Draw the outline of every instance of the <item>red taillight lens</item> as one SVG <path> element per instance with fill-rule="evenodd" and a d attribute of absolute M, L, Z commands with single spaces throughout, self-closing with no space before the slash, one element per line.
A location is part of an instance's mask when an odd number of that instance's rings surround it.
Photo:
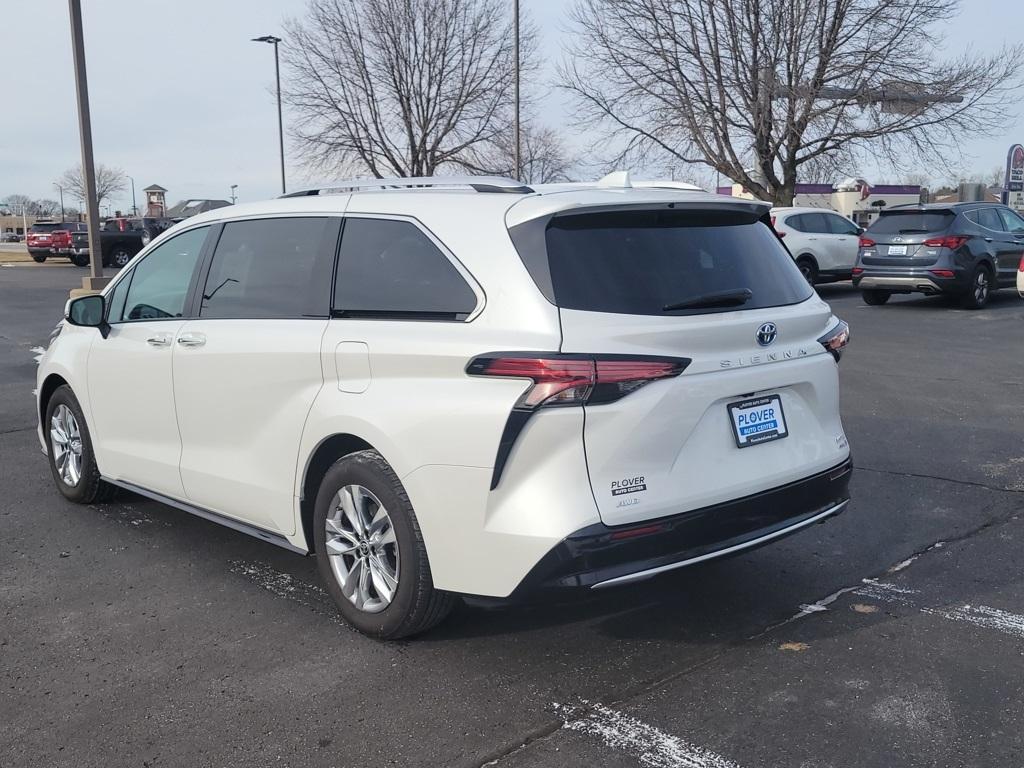
<path fill-rule="evenodd" d="M 956 275 L 952 270 L 944 269 L 938 269 L 936 270 L 929 270 L 930 273 L 938 277 L 943 278 L 952 278 Z"/>
<path fill-rule="evenodd" d="M 776 234 L 780 239 L 785 237 L 786 233 L 785 232 L 781 232 L 776 229 L 776 225 L 777 217 L 772 216 L 770 220 L 771 221 L 771 225 Z"/>
<path fill-rule="evenodd" d="M 1023 272 L 1024 272 L 1024 254 L 1022 254 L 1021 260 L 1018 267 L 1018 271 Z"/>
<path fill-rule="evenodd" d="M 851 271 L 852 275 L 858 275 L 864 272 L 864 269 L 859 267 L 854 267 Z"/>
<path fill-rule="evenodd" d="M 843 349 L 849 344 L 850 338 L 850 330 L 847 323 L 840 320 L 830 331 L 818 339 L 825 349 L 831 353 L 838 363 Z"/>
<path fill-rule="evenodd" d="M 875 247 L 876 244 L 874 240 L 866 237 L 859 237 L 859 248 L 870 248 Z"/>
<path fill-rule="evenodd" d="M 965 236 L 943 236 L 945 237 L 931 238 L 923 242 L 923 246 L 931 248 L 947 248 L 955 250 L 961 247 L 969 238 Z"/>
<path fill-rule="evenodd" d="M 679 375 L 690 362 L 682 358 L 639 358 L 562 355 L 554 353 L 543 357 L 487 356 L 475 358 L 467 367 L 467 372 L 472 375 L 531 379 L 534 383 L 520 398 L 515 407 L 532 410 L 542 406 L 573 405 L 585 403 L 594 404 L 612 402 L 650 382 Z"/>

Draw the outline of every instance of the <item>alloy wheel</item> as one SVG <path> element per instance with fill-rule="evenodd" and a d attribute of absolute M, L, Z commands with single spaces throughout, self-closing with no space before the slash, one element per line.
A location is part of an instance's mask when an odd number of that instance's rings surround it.
<path fill-rule="evenodd" d="M 123 249 L 117 249 L 112 255 L 112 262 L 118 267 L 123 267 L 131 260 L 131 256 L 127 250 Z"/>
<path fill-rule="evenodd" d="M 975 277 L 973 289 L 975 301 L 980 305 L 986 301 L 989 291 L 989 281 L 987 271 L 980 269 Z"/>
<path fill-rule="evenodd" d="M 72 411 L 65 404 L 60 404 L 54 411 L 51 420 L 50 440 L 54 464 L 62 481 L 69 487 L 76 487 L 81 479 L 83 443 L 78 423 Z"/>
<path fill-rule="evenodd" d="M 399 552 L 393 524 L 383 504 L 370 490 L 360 485 L 347 485 L 340 489 L 333 499 L 330 512 L 326 520 L 326 549 L 333 573 L 345 597 L 357 608 L 368 613 L 378 613 L 388 607 L 395 596 L 399 577 Z"/>

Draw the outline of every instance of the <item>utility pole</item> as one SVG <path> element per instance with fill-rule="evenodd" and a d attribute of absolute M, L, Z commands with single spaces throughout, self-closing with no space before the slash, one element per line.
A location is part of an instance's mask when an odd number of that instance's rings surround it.
<path fill-rule="evenodd" d="M 282 39 L 278 37 L 270 35 L 265 35 L 251 40 L 257 42 L 271 43 L 274 47 L 276 90 L 278 117 L 280 162 L 281 186 L 282 195 L 286 193 L 285 169 L 283 134 L 283 124 L 281 94 L 279 62 L 278 46 Z"/>
<path fill-rule="evenodd" d="M 134 179 L 130 174 L 128 177 L 130 179 L 131 185 L 132 206 L 133 216 L 138 217 L 138 211 L 136 203 L 136 197 Z"/>
<path fill-rule="evenodd" d="M 69 0 L 69 8 L 76 86 L 76 93 L 80 133 L 83 178 L 85 189 L 86 216 L 90 254 L 90 277 L 83 279 L 83 289 L 99 291 L 110 281 L 103 276 L 102 257 L 99 227 L 99 214 L 96 196 L 95 171 L 94 166 L 83 30 L 80 0 Z"/>
<path fill-rule="evenodd" d="M 514 120 L 514 156 L 515 178 L 520 179 L 522 174 L 521 151 L 520 84 L 520 5 L 519 0 L 514 0 L 514 109 L 515 113 Z"/>

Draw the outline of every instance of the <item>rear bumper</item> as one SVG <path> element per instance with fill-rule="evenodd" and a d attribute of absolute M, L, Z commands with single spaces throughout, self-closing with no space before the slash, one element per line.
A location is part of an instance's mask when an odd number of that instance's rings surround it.
<path fill-rule="evenodd" d="M 916 292 L 928 294 L 949 293 L 962 293 L 970 287 L 970 274 L 954 269 L 954 277 L 940 277 L 926 270 L 908 271 L 904 273 L 866 271 L 853 278 L 854 286 L 863 289 L 887 290 L 896 293 L 911 293 Z"/>
<path fill-rule="evenodd" d="M 829 518 L 844 510 L 849 500 L 848 486 L 852 473 L 852 461 L 848 459 L 836 467 L 805 479 L 736 500 L 638 524 L 613 528 L 600 524 L 592 525 L 571 534 L 540 560 L 511 596 L 516 598 L 532 592 L 559 592 L 571 589 L 598 589 L 642 580 L 676 568 L 754 548 L 796 532 L 809 525 Z"/>

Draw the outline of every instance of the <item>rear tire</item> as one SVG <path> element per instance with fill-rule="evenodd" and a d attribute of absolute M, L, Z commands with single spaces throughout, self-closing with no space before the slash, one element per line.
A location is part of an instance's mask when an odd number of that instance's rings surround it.
<path fill-rule="evenodd" d="M 35 263 L 44 263 L 47 258 L 47 254 L 31 254 L 31 257 Z"/>
<path fill-rule="evenodd" d="M 876 289 L 863 289 L 862 294 L 863 300 L 867 305 L 876 306 L 884 305 L 891 297 L 891 291 Z"/>
<path fill-rule="evenodd" d="M 90 435 L 80 404 L 69 386 L 63 385 L 56 389 L 47 404 L 45 419 L 43 423 L 47 447 L 48 461 L 57 489 L 68 499 L 76 503 L 85 504 L 107 501 L 113 496 L 115 488 L 102 480 L 96 462 Z"/>
<path fill-rule="evenodd" d="M 796 259 L 796 263 L 806 281 L 813 287 L 817 281 L 818 275 L 818 267 L 813 257 L 805 254 Z"/>
<path fill-rule="evenodd" d="M 130 261 L 133 256 L 127 248 L 123 246 L 116 246 L 110 253 L 108 258 L 111 266 L 122 268 Z"/>
<path fill-rule="evenodd" d="M 456 604 L 457 596 L 434 588 L 425 545 L 416 516 L 400 480 L 380 454 L 372 450 L 364 450 L 341 458 L 327 471 L 320 485 L 314 508 L 314 542 L 320 574 L 345 621 L 366 635 L 381 639 L 396 639 L 422 633 L 441 622 Z"/>
<path fill-rule="evenodd" d="M 88 254 L 73 254 L 69 256 L 70 261 L 77 267 L 84 267 L 88 266 L 90 262 L 90 258 Z"/>
<path fill-rule="evenodd" d="M 967 293 L 961 297 L 961 305 L 968 309 L 981 309 L 986 305 L 993 289 L 991 275 L 987 267 L 983 265 L 978 265 L 972 274 L 970 286 Z"/>

